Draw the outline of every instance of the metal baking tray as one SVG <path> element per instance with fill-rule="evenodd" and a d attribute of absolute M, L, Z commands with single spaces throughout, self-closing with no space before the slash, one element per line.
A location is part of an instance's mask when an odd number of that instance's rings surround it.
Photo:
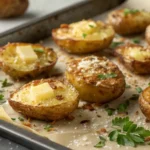
<path fill-rule="evenodd" d="M 34 21 L 32 21 L 17 27 L 17 28 L 10 30 L 4 33 L 0 34 L 0 45 L 3 45 L 8 43 L 9 42 L 36 42 L 50 36 L 51 31 L 52 29 L 57 27 L 58 26 L 62 23 L 68 23 L 73 22 L 78 20 L 90 18 L 106 11 L 112 8 L 117 6 L 123 2 L 123 0 L 105 0 L 105 4 L 103 0 L 90 0 L 88 1 L 84 1 L 63 10 L 50 14 L 49 14 Z M 0 120 L 0 135 L 13 141 L 34 150 L 40 149 L 41 150 L 66 150 L 69 149 L 65 147 L 55 143 L 46 138 L 44 138 L 24 129 L 14 125 L 2 120 Z"/>

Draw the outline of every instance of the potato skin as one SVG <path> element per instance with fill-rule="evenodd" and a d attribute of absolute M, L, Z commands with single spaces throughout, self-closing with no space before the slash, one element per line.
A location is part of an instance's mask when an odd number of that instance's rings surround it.
<path fill-rule="evenodd" d="M 150 45 L 150 25 L 148 26 L 147 27 L 145 33 L 145 38 L 148 44 Z"/>
<path fill-rule="evenodd" d="M 115 55 L 118 56 L 120 62 L 124 64 L 126 68 L 127 68 L 131 71 L 137 74 L 149 74 L 150 72 L 150 60 L 140 61 L 130 57 L 131 56 L 128 56 L 125 54 L 128 49 L 130 48 L 134 48 L 143 49 L 144 52 L 146 49 L 150 49 L 149 48 L 145 48 L 139 45 L 132 44 L 128 44 L 128 45 L 118 47 L 115 51 Z"/>
<path fill-rule="evenodd" d="M 78 54 L 90 53 L 98 51 L 103 49 L 108 48 L 112 41 L 114 37 L 115 32 L 114 31 L 112 27 L 108 25 L 104 24 L 103 25 L 102 30 L 106 30 L 104 29 L 109 28 L 110 32 L 110 35 L 103 39 L 99 39 L 95 40 L 89 39 L 86 40 L 81 37 L 77 39 L 76 38 L 72 36 L 73 37 L 67 37 L 61 38 L 58 36 L 58 32 L 61 30 L 63 32 L 68 30 L 69 31 L 71 27 L 70 26 L 69 24 L 63 24 L 59 27 L 61 28 L 53 29 L 52 32 L 52 36 L 56 44 L 65 50 L 69 53 Z M 98 24 L 97 21 L 96 23 Z"/>
<path fill-rule="evenodd" d="M 37 76 L 42 73 L 50 71 L 55 64 L 57 60 L 57 56 L 55 52 L 52 49 L 41 46 L 43 45 L 38 44 L 22 43 L 10 43 L 5 46 L 0 48 L 0 58 L 2 57 L 4 52 L 6 49 L 12 47 L 10 48 L 15 48 L 16 46 L 20 46 L 33 45 L 31 46 L 38 48 L 42 48 L 46 54 L 51 53 L 52 60 L 53 60 L 49 65 L 41 67 L 42 66 L 38 65 L 32 70 L 27 71 L 19 70 L 15 68 L 13 68 L 8 64 L 1 60 L 0 61 L 0 67 L 4 72 L 12 77 L 12 78 L 17 79 L 29 78 L 32 77 L 32 78 Z"/>
<path fill-rule="evenodd" d="M 124 35 L 128 35 L 133 34 L 144 32 L 146 28 L 150 23 L 150 13 L 143 10 L 139 11 L 135 13 L 130 13 L 126 15 L 124 13 L 125 9 L 119 9 L 121 10 L 116 10 L 111 12 L 108 16 L 108 23 L 113 26 L 113 27 L 116 32 L 116 33 Z"/>
<path fill-rule="evenodd" d="M 78 101 L 79 103 L 78 97 L 78 93 L 76 93 L 76 97 L 75 95 L 74 100 L 65 102 L 63 103 L 52 106 L 50 105 L 46 106 L 42 105 L 36 105 L 36 106 L 25 104 L 19 101 L 15 101 L 12 99 L 14 95 L 15 94 L 24 88 L 29 87 L 32 85 L 30 84 L 39 85 L 37 84 L 44 82 L 48 82 L 50 84 L 54 82 L 54 79 L 42 79 L 42 81 L 40 80 L 36 80 L 25 85 L 19 89 L 15 92 L 11 94 L 10 99 L 8 100 L 11 107 L 18 112 L 26 116 L 37 119 L 42 120 L 47 120 L 45 121 L 52 120 L 59 120 L 64 118 L 70 114 L 72 112 L 78 107 Z M 70 83 L 64 82 L 61 83 L 68 84 Z M 75 92 L 77 92 L 76 90 Z"/>
<path fill-rule="evenodd" d="M 141 110 L 147 119 L 150 120 L 150 87 L 147 87 L 141 94 L 139 98 L 139 105 Z"/>
<path fill-rule="evenodd" d="M 28 0 L 0 0 L 0 18 L 4 18 L 13 17 L 19 16 L 23 14 L 24 14 L 24 13 L 28 7 L 29 3 Z"/>
<path fill-rule="evenodd" d="M 94 68 L 96 72 L 97 69 L 100 71 L 94 73 L 94 75 L 89 76 L 91 77 L 85 77 L 83 74 L 82 76 L 82 71 L 77 67 L 79 62 L 81 62 L 81 59 L 73 60 L 72 61 L 68 63 L 69 68 L 68 66 L 66 73 L 66 77 L 71 84 L 79 91 L 79 95 L 82 100 L 94 103 L 105 103 L 115 99 L 122 95 L 125 89 L 125 82 L 124 77 L 122 73 L 118 68 L 116 65 L 109 61 L 104 57 L 98 58 L 99 59 L 108 61 L 109 71 L 111 71 L 117 74 L 117 77 L 115 78 L 111 78 L 103 80 L 98 80 L 98 75 L 102 73 L 103 72 L 104 74 L 103 69 L 106 70 L 108 70 L 104 67 L 105 68 L 98 66 L 100 67 L 96 68 Z M 93 56 L 89 57 L 85 57 L 88 58 L 89 60 L 94 57 Z M 98 85 L 96 84 L 99 82 L 100 82 Z M 90 67 L 89 70 L 91 70 Z"/>

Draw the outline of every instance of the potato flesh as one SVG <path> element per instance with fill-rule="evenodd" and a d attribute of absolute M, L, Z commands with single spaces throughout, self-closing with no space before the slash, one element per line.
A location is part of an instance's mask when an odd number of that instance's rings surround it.
<path fill-rule="evenodd" d="M 27 63 L 20 58 L 16 53 L 16 49 L 15 48 L 17 47 L 13 46 L 9 46 L 11 47 L 7 47 L 3 52 L 3 54 L 4 55 L 0 56 L 0 61 L 4 63 L 10 67 L 16 69 L 16 70 L 25 71 L 31 71 L 35 69 L 38 62 L 41 68 L 42 67 L 50 65 L 51 64 L 47 61 L 52 61 L 50 54 L 51 53 L 46 54 L 45 52 L 41 53 L 36 53 L 38 57 L 38 59 L 33 63 Z M 41 49 L 38 47 L 32 47 L 35 49 Z"/>
<path fill-rule="evenodd" d="M 113 28 L 109 26 L 105 27 L 104 26 L 102 22 L 95 22 L 91 20 L 90 21 L 88 20 L 84 20 L 76 23 L 73 23 L 69 25 L 69 29 L 61 29 L 63 28 L 58 29 L 57 33 L 59 38 L 69 38 L 73 39 L 71 38 L 86 40 L 101 40 L 113 35 L 114 33 Z"/>
<path fill-rule="evenodd" d="M 70 101 L 74 101 L 75 99 L 76 96 L 77 98 L 77 93 L 74 88 L 70 85 L 68 85 L 70 84 L 61 86 L 60 87 L 61 83 L 57 81 L 56 83 L 55 81 L 55 85 L 57 85 L 57 88 L 55 89 L 53 89 L 54 94 L 53 97 L 39 101 L 37 101 L 31 98 L 30 91 L 30 86 L 25 87 L 20 90 L 14 94 L 12 98 L 11 99 L 11 100 L 19 102 L 23 103 L 21 104 L 36 106 L 52 106 L 59 105 L 66 102 Z M 63 99 L 57 99 L 57 96 L 62 96 Z M 31 85 L 32 87 L 32 84 Z"/>

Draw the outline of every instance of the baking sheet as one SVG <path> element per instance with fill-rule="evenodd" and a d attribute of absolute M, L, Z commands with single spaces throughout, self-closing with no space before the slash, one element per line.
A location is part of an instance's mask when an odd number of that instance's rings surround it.
<path fill-rule="evenodd" d="M 82 102 L 78 109 L 72 114 L 75 118 L 72 120 L 66 120 L 66 119 L 59 121 L 51 123 L 55 129 L 49 132 L 44 129 L 45 125 L 49 124 L 49 122 L 43 122 L 35 120 L 29 120 L 25 119 L 25 121 L 21 122 L 17 119 L 20 114 L 16 113 L 7 103 L 3 105 L 3 107 L 6 113 L 12 118 L 16 118 L 15 122 L 18 124 L 25 124 L 29 123 L 33 129 L 42 135 L 47 137 L 51 140 L 73 149 L 78 150 L 97 150 L 93 146 L 99 142 L 99 134 L 96 132 L 105 127 L 108 132 L 109 132 L 111 128 L 111 120 L 116 117 L 123 116 L 127 116 L 124 114 L 116 114 L 112 116 L 108 116 L 105 110 L 104 106 L 94 106 L 95 110 L 93 111 L 86 110 L 81 108 Z M 130 97 L 134 94 L 137 94 L 136 87 L 140 87 L 143 89 L 148 86 L 150 80 L 150 76 L 142 76 L 134 75 L 130 72 L 113 57 L 112 57 L 110 48 L 103 51 L 104 52 L 95 53 L 95 55 L 104 56 L 104 55 L 111 59 L 115 63 L 119 66 L 120 69 L 126 77 L 126 83 L 132 86 L 130 88 L 125 90 L 124 94 L 119 98 L 109 104 L 110 107 L 115 107 Z M 41 42 L 44 46 L 53 47 L 57 53 L 59 58 L 57 63 L 50 75 L 60 74 L 65 71 L 65 63 L 72 57 L 79 57 L 75 55 L 69 55 L 56 46 L 53 42 L 51 38 L 50 38 Z M 128 115 L 130 118 L 132 120 L 140 126 L 144 126 L 145 128 L 150 129 L 150 124 L 146 122 L 144 117 L 139 108 L 137 101 L 131 101 L 128 110 Z M 126 149 L 132 150 L 136 148 L 120 146 L 115 143 L 108 140 L 106 144 L 103 148 L 108 150 L 115 149 L 128 150 Z M 12 91 L 22 85 L 23 83 L 19 84 L 19 82 L 5 90 L 5 98 L 9 97 L 9 92 L 7 91 Z M 121 7 L 127 6 L 132 3 L 130 6 L 134 6 L 134 8 L 140 8 L 136 5 L 132 5 L 137 3 L 137 0 L 129 1 Z M 135 150 L 149 150 L 149 146 L 138 146 Z M 0 71 L 0 79 L 8 78 L 9 81 L 12 82 L 10 78 L 2 72 Z M 103 19 L 105 15 L 97 16 L 96 15 L 95 19 Z M 129 38 L 136 38 L 134 37 L 123 38 L 126 42 L 130 42 Z M 142 42 L 145 36 L 141 35 L 139 36 L 135 36 L 141 39 Z M 84 120 L 88 120 L 88 123 L 80 123 Z M 123 39 L 117 36 L 116 40 L 121 40 Z M 138 5 L 139 4 L 142 3 L 142 0 L 138 0 Z M 143 41 L 142 44 L 145 45 L 147 44 Z M 1 112 L 0 117 L 4 114 Z M 106 134 L 102 134 L 107 138 Z M 146 3 L 149 0 L 145 0 Z M 146 6 L 145 9 L 149 9 Z M 144 7 L 142 6 L 141 10 Z"/>

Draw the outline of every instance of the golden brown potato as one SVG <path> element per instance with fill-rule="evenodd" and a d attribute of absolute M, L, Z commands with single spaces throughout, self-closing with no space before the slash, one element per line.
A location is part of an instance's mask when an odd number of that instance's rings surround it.
<path fill-rule="evenodd" d="M 141 110 L 148 120 L 150 120 L 150 87 L 148 87 L 144 90 L 143 91 L 140 96 L 139 99 L 139 103 Z"/>
<path fill-rule="evenodd" d="M 119 97 L 124 92 L 125 88 L 125 82 L 124 77 L 122 73 L 117 66 L 106 58 L 105 57 L 89 56 L 87 57 L 75 59 L 69 62 L 68 63 L 66 74 L 66 77 L 73 86 L 79 91 L 79 95 L 81 99 L 90 102 L 100 103 L 104 103 L 115 99 Z"/>
<path fill-rule="evenodd" d="M 61 28 L 53 29 L 52 34 L 53 38 L 57 45 L 58 45 L 63 48 L 68 52 L 71 53 L 75 53 L 77 54 L 94 52 L 105 48 L 109 47 L 110 44 L 114 36 L 114 31 L 112 27 L 103 23 L 100 21 L 87 20 L 83 20 L 78 22 L 70 24 L 63 24 L 59 27 Z"/>
<path fill-rule="evenodd" d="M 150 48 L 145 48 L 139 45 L 132 44 L 128 44 L 128 45 L 118 47 L 115 51 L 116 55 L 118 56 L 120 61 L 130 70 L 137 74 L 149 74 L 150 72 Z"/>
<path fill-rule="evenodd" d="M 28 7 L 29 2 L 27 1 L 29 0 L 0 0 L 0 18 L 4 18 L 13 17 L 19 16 L 23 14 L 24 14 L 24 13 Z"/>
<path fill-rule="evenodd" d="M 147 42 L 148 42 L 149 45 L 150 43 L 150 25 L 148 26 L 147 27 L 145 33 L 145 37 Z"/>
<path fill-rule="evenodd" d="M 39 80 L 36 80 L 29 83 L 25 85 L 11 94 L 9 101 L 10 106 L 11 105 L 13 109 L 20 113 L 29 117 L 44 120 L 56 120 L 64 118 L 76 109 L 78 105 L 78 93 L 74 87 L 69 83 L 65 81 L 61 81 L 54 79 L 43 79 Z M 46 84 L 46 88 L 45 86 L 44 84 Z"/>
<path fill-rule="evenodd" d="M 41 46 L 43 45 L 38 44 L 20 43 L 10 43 L 5 46 L 0 48 L 0 67 L 4 72 L 8 74 L 12 77 L 17 79 L 20 78 L 34 77 L 42 73 L 43 72 L 49 72 L 55 64 L 57 60 L 57 58 L 56 54 L 52 49 Z M 24 46 L 22 47 L 30 46 L 33 50 L 34 51 L 37 58 L 36 60 L 30 61 L 23 60 L 17 53 L 17 48 Z M 30 52 L 28 55 L 31 56 Z"/>
<path fill-rule="evenodd" d="M 143 10 L 132 9 L 128 9 L 126 8 L 124 9 L 116 10 L 112 12 L 108 15 L 108 23 L 113 26 L 115 31 L 119 34 L 126 35 L 133 34 L 137 33 L 144 32 L 146 28 L 150 23 L 150 13 Z"/>

